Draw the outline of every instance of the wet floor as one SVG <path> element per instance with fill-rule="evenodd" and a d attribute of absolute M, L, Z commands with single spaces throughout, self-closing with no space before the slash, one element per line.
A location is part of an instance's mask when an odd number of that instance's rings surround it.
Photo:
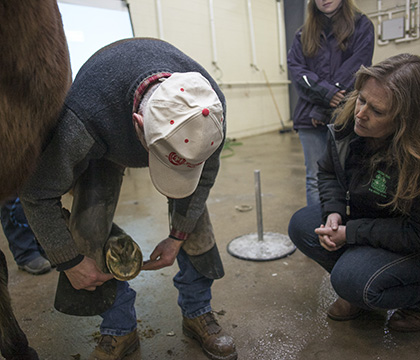
<path fill-rule="evenodd" d="M 420 358 L 419 334 L 405 334 L 390 331 L 387 327 L 388 312 L 370 313 L 350 322 L 337 322 L 327 319 L 325 312 L 336 296 L 330 285 L 328 276 L 325 271 L 297 251 L 288 257 L 270 261 L 252 261 L 240 259 L 229 254 L 227 248 L 232 239 L 258 232 L 254 178 L 254 170 L 260 170 L 262 214 L 262 230 L 286 235 L 290 215 L 305 204 L 305 176 L 303 156 L 297 134 L 274 132 L 233 142 L 223 153 L 221 170 L 208 202 L 209 210 L 225 269 L 226 277 L 214 283 L 212 304 L 220 323 L 235 339 L 240 360 L 395 360 L 412 360 Z M 95 344 L 101 318 L 97 317 L 74 317 L 59 313 L 52 307 L 57 276 L 56 270 L 42 276 L 33 276 L 19 270 L 10 255 L 4 235 L 0 233 L 0 248 L 7 254 L 10 276 L 10 290 L 17 318 L 42 360 L 87 359 Z M 175 266 L 154 272 L 143 272 L 129 283 L 137 292 L 136 308 L 141 345 L 141 358 L 149 360 L 193 360 L 206 359 L 197 343 L 182 334 L 180 313 L 177 303 L 177 292 L 171 282 L 176 270 Z M 157 243 L 167 236 L 168 230 L 165 198 L 154 190 L 146 169 L 132 169 L 126 173 L 115 221 L 137 240 L 146 259 Z M 140 359 L 140 354 L 136 353 L 126 359 Z"/>

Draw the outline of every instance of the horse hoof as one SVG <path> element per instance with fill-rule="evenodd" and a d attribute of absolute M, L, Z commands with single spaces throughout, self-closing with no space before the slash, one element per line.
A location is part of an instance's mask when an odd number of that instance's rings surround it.
<path fill-rule="evenodd" d="M 125 234 L 117 237 L 111 237 L 106 244 L 106 252 L 105 256 L 108 269 L 114 276 L 117 280 L 126 281 L 135 278 L 140 272 L 143 261 L 142 253 L 137 243 L 128 235 Z"/>

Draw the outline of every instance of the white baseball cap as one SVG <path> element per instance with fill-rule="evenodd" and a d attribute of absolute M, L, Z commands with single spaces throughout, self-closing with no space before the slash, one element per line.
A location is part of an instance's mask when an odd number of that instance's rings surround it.
<path fill-rule="evenodd" d="M 174 198 L 183 198 L 192 194 L 197 187 L 205 162 L 214 152 L 222 142 L 224 137 L 223 124 L 223 107 L 217 95 L 206 78 L 196 71 L 186 73 L 174 73 L 158 87 L 149 100 L 144 112 L 144 137 L 149 150 L 149 170 L 152 181 L 157 190 L 167 197 Z"/>

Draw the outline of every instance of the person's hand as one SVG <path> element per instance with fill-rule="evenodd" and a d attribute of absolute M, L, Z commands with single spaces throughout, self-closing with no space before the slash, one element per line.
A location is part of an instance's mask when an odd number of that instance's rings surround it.
<path fill-rule="evenodd" d="M 340 214 L 336 213 L 333 213 L 328 216 L 325 226 L 321 225 L 319 228 L 315 229 L 315 233 L 318 234 L 319 240 L 322 247 L 329 251 L 335 251 L 342 247 L 346 243 L 345 226 L 342 226 L 342 219 Z"/>
<path fill-rule="evenodd" d="M 328 215 L 327 220 L 325 225 L 326 227 L 330 227 L 334 230 L 337 230 L 340 224 L 341 226 L 342 222 L 342 219 L 340 214 L 338 213 L 332 213 Z"/>
<path fill-rule="evenodd" d="M 105 282 L 113 278 L 113 274 L 106 274 L 101 271 L 97 266 L 96 262 L 92 259 L 85 256 L 83 260 L 77 265 L 72 268 L 64 271 L 66 274 L 73 287 L 77 290 L 86 289 L 84 290 L 94 291 L 96 287 L 101 285 Z"/>
<path fill-rule="evenodd" d="M 315 127 L 320 126 L 324 126 L 325 124 L 321 121 L 317 120 L 313 118 L 310 120 L 312 121 L 312 125 Z"/>
<path fill-rule="evenodd" d="M 183 245 L 183 241 L 176 240 L 171 238 L 167 238 L 158 244 L 150 256 L 150 260 L 145 261 L 142 267 L 142 270 L 157 270 L 165 267 L 170 266 L 174 263 L 177 256 L 182 245 Z"/>
<path fill-rule="evenodd" d="M 333 107 L 337 107 L 342 100 L 344 99 L 346 91 L 345 90 L 341 90 L 334 94 L 334 95 L 330 101 L 330 106 Z"/>
<path fill-rule="evenodd" d="M 339 249 L 346 244 L 346 239 L 346 234 L 345 236 L 346 227 L 341 225 L 334 231 L 331 227 L 327 227 L 322 224 L 319 228 L 315 229 L 315 233 L 318 234 L 319 240 L 322 247 L 329 251 L 335 251 Z"/>

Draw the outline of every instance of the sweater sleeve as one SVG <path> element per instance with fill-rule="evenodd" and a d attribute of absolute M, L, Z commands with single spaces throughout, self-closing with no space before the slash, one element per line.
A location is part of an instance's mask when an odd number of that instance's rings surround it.
<path fill-rule="evenodd" d="M 220 165 L 220 156 L 224 143 L 222 143 L 216 151 L 206 160 L 198 186 L 194 193 L 188 197 L 183 199 L 174 199 L 174 211 L 172 219 L 172 228 L 185 233 L 192 233 L 199 218 L 202 214 L 205 208 L 205 205 L 211 189 L 215 182 Z"/>
<path fill-rule="evenodd" d="M 28 221 L 36 237 L 44 249 L 49 259 L 57 265 L 71 261 L 79 256 L 75 243 L 68 229 L 62 213 L 61 197 L 70 189 L 80 174 L 87 168 L 90 157 L 99 155 L 98 146 L 83 125 L 69 109 L 61 119 L 52 139 L 42 154 L 38 165 L 19 195 Z"/>

